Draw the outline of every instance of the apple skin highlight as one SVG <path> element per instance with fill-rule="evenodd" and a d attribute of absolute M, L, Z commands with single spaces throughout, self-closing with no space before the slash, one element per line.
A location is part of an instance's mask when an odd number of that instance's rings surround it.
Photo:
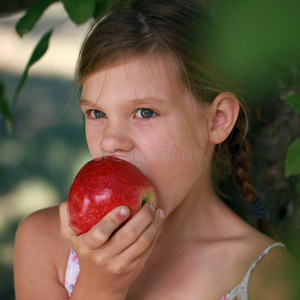
<path fill-rule="evenodd" d="M 78 236 L 85 233 L 96 224 L 108 213 L 117 206 L 126 205 L 130 210 L 130 214 L 129 219 L 136 214 L 144 203 L 150 203 L 156 206 L 156 192 L 153 184 L 139 169 L 129 162 L 113 156 L 106 156 L 99 159 L 88 161 L 80 170 L 77 174 L 71 187 L 68 198 L 68 208 L 71 227 Z"/>

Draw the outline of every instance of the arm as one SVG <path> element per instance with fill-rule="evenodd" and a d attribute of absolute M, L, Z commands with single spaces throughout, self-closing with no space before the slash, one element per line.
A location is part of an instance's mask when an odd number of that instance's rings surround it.
<path fill-rule="evenodd" d="M 63 285 L 63 272 L 58 269 L 59 264 L 66 264 L 66 260 L 70 249 L 68 245 L 61 237 L 59 233 L 59 218 L 58 207 L 55 207 L 37 212 L 31 215 L 21 222 L 18 228 L 15 240 L 15 251 L 14 272 L 15 290 L 16 300 L 55 299 L 60 300 L 68 299 L 67 293 Z"/>
<path fill-rule="evenodd" d="M 149 205 L 144 205 L 138 213 L 123 226 L 118 228 L 129 217 L 129 210 L 125 207 L 117 207 L 108 214 L 87 233 L 77 236 L 69 226 L 68 215 L 66 203 L 63 203 L 60 208 L 61 226 L 61 233 L 75 251 L 79 260 L 80 266 L 80 272 L 71 297 L 72 300 L 81 299 L 103 299 L 118 300 L 125 299 L 128 290 L 131 284 L 139 274 L 143 268 L 154 246 L 162 220 L 160 216 L 160 210 L 153 211 Z"/>

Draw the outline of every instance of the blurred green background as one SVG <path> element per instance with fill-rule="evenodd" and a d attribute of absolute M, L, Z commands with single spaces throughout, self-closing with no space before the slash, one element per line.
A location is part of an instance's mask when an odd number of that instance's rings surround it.
<path fill-rule="evenodd" d="M 78 28 L 68 20 L 53 36 L 51 42 L 51 48 L 39 63 L 32 67 L 29 78 L 20 94 L 16 107 L 12 110 L 13 118 L 13 133 L 9 135 L 6 129 L 4 120 L 0 117 L 0 165 L 1 169 L 0 178 L 0 300 L 14 299 L 13 286 L 13 255 L 14 251 L 13 242 L 16 229 L 22 218 L 39 209 L 60 203 L 66 200 L 71 183 L 78 170 L 86 161 L 90 159 L 85 141 L 82 115 L 78 105 L 78 94 L 73 88 L 73 77 L 78 53 L 83 35 L 87 29 L 87 25 Z M 14 27 L 21 14 L 0 17 L 0 78 L 5 84 L 7 98 L 12 99 L 14 92 L 35 45 L 44 31 L 51 25 L 57 21 L 66 20 L 67 16 L 60 4 L 55 4 L 42 18 L 35 29 L 23 39 L 17 36 Z"/>
<path fill-rule="evenodd" d="M 55 24 L 67 20 L 52 35 L 48 52 L 39 62 L 30 69 L 30 75 L 20 94 L 16 105 L 12 112 L 13 134 L 8 134 L 4 118 L 0 118 L 0 299 L 7 300 L 14 299 L 13 282 L 13 267 L 14 235 L 19 222 L 27 215 L 39 209 L 58 204 L 66 199 L 72 180 L 79 169 L 90 157 L 86 146 L 83 127 L 83 118 L 78 105 L 79 94 L 73 87 L 73 77 L 76 61 L 82 38 L 87 29 L 87 25 L 75 26 L 69 19 L 60 1 L 50 7 L 32 31 L 21 39 L 16 33 L 14 28 L 23 13 L 0 16 L 0 80 L 5 83 L 6 99 L 12 99 L 16 88 L 32 52 L 40 37 Z M 299 47 L 299 38 L 293 46 L 283 31 L 277 36 L 278 29 L 285 24 L 295 28 L 288 36 L 293 37 L 300 27 L 296 27 L 295 14 L 288 14 L 289 18 L 282 18 L 282 14 L 288 7 L 288 2 L 280 1 L 284 6 L 270 6 L 275 9 L 273 17 L 268 15 L 268 25 L 264 30 L 258 31 L 266 25 L 263 12 L 272 11 L 269 6 L 273 2 L 252 0 L 243 5 L 233 5 L 240 2 L 232 1 L 220 2 L 213 9 L 226 42 L 222 44 L 221 40 L 216 41 L 219 58 L 228 62 L 232 75 L 242 84 L 247 81 L 246 90 L 249 96 L 245 98 L 250 107 L 251 119 L 252 177 L 259 194 L 264 198 L 268 205 L 271 217 L 270 221 L 279 240 L 287 244 L 289 250 L 300 262 L 300 175 L 285 177 L 285 161 L 289 145 L 300 136 L 300 117 L 281 97 L 290 94 L 300 93 L 300 70 L 298 62 L 293 60 L 279 61 L 284 57 L 293 55 Z M 223 189 L 230 197 L 223 200 L 250 223 L 254 224 L 254 217 L 248 203 L 240 197 L 239 193 L 231 181 L 227 179 L 220 183 Z M 237 26 L 243 22 L 256 25 L 248 27 Z M 280 41 L 285 40 L 289 52 Z M 253 30 L 261 34 L 253 36 Z M 277 42 L 269 43 L 270 39 L 274 41 L 278 37 Z M 272 22 L 279 25 L 272 27 Z M 231 18 L 232 14 L 239 18 Z"/>

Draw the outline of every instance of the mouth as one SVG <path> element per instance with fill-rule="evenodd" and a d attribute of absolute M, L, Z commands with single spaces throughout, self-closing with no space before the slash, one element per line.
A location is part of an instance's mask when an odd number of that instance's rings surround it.
<path fill-rule="evenodd" d="M 102 154 L 104 155 L 94 158 L 94 160 L 99 160 L 103 158 L 108 157 L 116 158 L 116 160 L 120 159 L 126 161 L 130 163 L 132 163 L 125 155 L 117 154 Z"/>

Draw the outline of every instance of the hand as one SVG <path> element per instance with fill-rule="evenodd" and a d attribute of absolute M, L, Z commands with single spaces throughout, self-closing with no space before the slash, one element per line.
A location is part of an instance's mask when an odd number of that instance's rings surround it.
<path fill-rule="evenodd" d="M 162 210 L 156 209 L 149 204 L 145 204 L 138 213 L 123 226 L 119 228 L 126 220 L 129 216 L 130 212 L 128 208 L 124 206 L 117 207 L 109 213 L 98 223 L 86 233 L 79 236 L 76 235 L 69 225 L 67 206 L 65 201 L 60 207 L 61 229 L 61 234 L 74 250 L 78 257 L 80 265 L 80 272 L 73 293 L 79 285 L 85 292 L 85 296 L 94 294 L 99 296 L 99 294 L 109 296 L 113 299 L 112 295 L 123 295 L 125 297 L 130 285 L 142 270 L 155 244 L 160 226 L 164 215 Z"/>

